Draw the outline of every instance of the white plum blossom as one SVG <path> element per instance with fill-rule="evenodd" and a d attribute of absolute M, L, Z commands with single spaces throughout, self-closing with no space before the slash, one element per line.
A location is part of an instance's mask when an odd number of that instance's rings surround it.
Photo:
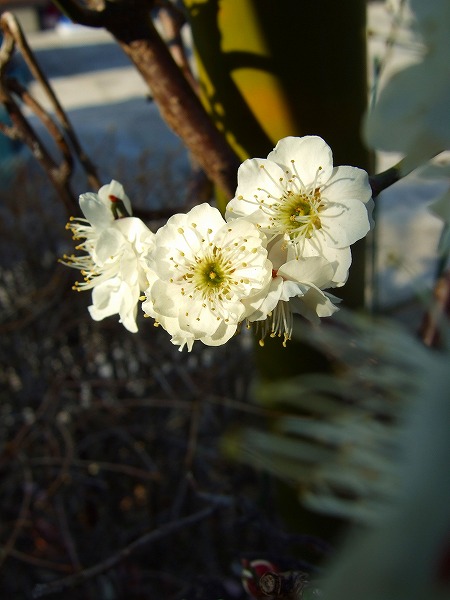
<path fill-rule="evenodd" d="M 332 151 L 323 139 L 317 136 L 289 137 L 281 139 L 266 159 L 255 158 L 244 161 L 238 171 L 238 183 L 235 196 L 227 206 L 226 217 L 229 222 L 236 218 L 245 218 L 254 223 L 267 235 L 270 243 L 276 236 L 282 236 L 286 243 L 291 246 L 297 257 L 308 256 L 319 256 L 334 262 L 340 257 L 336 250 L 345 249 L 368 233 L 371 227 L 372 195 L 367 173 L 361 169 L 349 166 L 333 167 Z M 341 255 L 345 265 L 335 285 L 341 285 L 345 282 L 349 266 L 347 250 Z"/>
<path fill-rule="evenodd" d="M 199 340 L 211 346 L 224 344 L 234 335 L 239 325 L 247 316 L 247 308 L 243 302 L 267 287 L 271 280 L 272 266 L 268 259 L 264 236 L 254 224 L 239 219 L 227 224 L 218 210 L 207 204 L 200 204 L 187 213 L 174 215 L 155 233 L 155 248 L 148 260 L 148 268 L 154 273 L 148 277 L 151 284 L 146 291 L 147 300 L 143 304 L 143 310 L 171 334 L 173 343 L 191 349 L 194 341 Z"/>
<path fill-rule="evenodd" d="M 88 308 L 93 320 L 100 320 L 117 313 L 123 326 L 131 332 L 137 332 L 136 316 L 140 292 L 148 287 L 144 266 L 146 257 L 153 247 L 154 235 L 140 219 L 131 216 L 131 204 L 121 184 L 114 180 L 109 184 L 101 187 L 98 194 L 88 192 L 79 197 L 80 206 L 85 218 L 72 218 L 66 227 L 72 231 L 74 240 L 84 240 L 75 248 L 87 253 L 79 256 L 73 254 L 69 256 L 65 255 L 62 262 L 67 265 L 81 270 L 84 280 L 75 284 L 74 289 L 79 291 L 92 289 L 92 305 Z"/>
<path fill-rule="evenodd" d="M 260 345 L 264 346 L 264 338 L 268 335 L 272 337 L 283 337 L 283 347 L 291 337 L 293 329 L 293 314 L 298 313 L 314 324 L 320 323 L 320 318 L 330 316 L 339 309 L 333 303 L 341 300 L 322 290 L 333 286 L 334 265 L 320 256 L 301 258 L 296 257 L 289 260 L 285 244 L 278 242 L 269 245 L 269 258 L 273 265 L 271 282 L 268 289 L 244 303 L 252 307 L 252 311 L 247 317 L 247 323 L 255 322 L 260 325 Z"/>

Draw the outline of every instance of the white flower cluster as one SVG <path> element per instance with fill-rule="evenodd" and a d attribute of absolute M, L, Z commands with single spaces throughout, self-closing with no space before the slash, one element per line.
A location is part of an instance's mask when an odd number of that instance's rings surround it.
<path fill-rule="evenodd" d="M 152 252 L 154 235 L 140 219 L 131 216 L 131 204 L 121 184 L 113 180 L 110 184 L 103 186 L 97 194 L 91 193 L 82 194 L 79 200 L 80 206 L 85 218 L 72 218 L 65 228 L 72 230 L 74 240 L 85 239 L 75 248 L 88 253 L 81 256 L 72 255 L 63 257 L 62 263 L 81 270 L 84 280 L 75 284 L 74 289 L 78 291 L 93 289 L 92 297 L 93 303 L 89 308 L 93 320 L 101 320 L 106 317 L 118 314 L 123 325 L 131 332 L 137 332 L 136 318 L 140 292 L 148 285 L 145 271 L 146 257 Z"/>
<path fill-rule="evenodd" d="M 350 166 L 333 167 L 331 148 L 318 136 L 282 138 L 266 159 L 248 159 L 239 167 L 236 195 L 228 204 L 224 218 L 217 209 L 207 204 L 198 205 L 187 213 L 174 215 L 154 235 L 139 219 L 132 217 L 130 204 L 121 185 L 114 181 L 96 194 L 82 194 L 80 204 L 86 219 L 74 219 L 68 225 L 76 238 L 86 238 L 77 248 L 89 253 L 83 257 L 65 256 L 64 263 L 82 270 L 85 280 L 76 289 L 93 289 L 92 317 L 97 320 L 116 313 L 129 331 L 136 331 L 136 314 L 141 291 L 145 292 L 142 307 L 146 315 L 151 317 L 171 335 L 173 344 L 191 349 L 197 339 L 210 346 L 221 345 L 228 341 L 243 323 L 259 323 L 261 345 L 266 335 L 282 337 L 284 345 L 292 333 L 293 312 L 315 322 L 336 312 L 336 298 L 323 290 L 341 286 L 346 282 L 351 261 L 350 245 L 367 234 L 371 226 L 371 190 L 366 172 Z"/>

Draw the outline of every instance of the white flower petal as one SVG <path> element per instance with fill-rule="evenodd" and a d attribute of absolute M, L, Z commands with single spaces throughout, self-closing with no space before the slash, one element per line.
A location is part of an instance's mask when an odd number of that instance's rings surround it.
<path fill-rule="evenodd" d="M 291 136 L 280 140 L 273 151 L 269 153 L 268 159 L 292 171 L 293 167 L 292 161 L 295 161 L 295 171 L 298 175 L 305 186 L 315 181 L 318 176 L 322 184 L 326 182 L 332 174 L 333 164 L 333 160 L 331 148 L 326 143 L 323 139 L 317 136 L 305 136 L 300 138 Z"/>
<path fill-rule="evenodd" d="M 209 336 L 204 336 L 199 340 L 204 344 L 210 346 L 217 346 L 225 344 L 230 339 L 235 335 L 236 331 L 236 325 L 229 325 L 222 321 L 218 328 L 213 335 Z"/>
<path fill-rule="evenodd" d="M 132 210 L 131 203 L 123 187 L 120 183 L 113 179 L 109 184 L 102 186 L 99 190 L 98 195 L 101 201 L 111 210 L 111 204 L 118 200 L 122 201 L 127 212 L 130 217 L 132 214 Z"/>
<path fill-rule="evenodd" d="M 322 195 L 328 200 L 332 200 L 338 198 L 347 198 L 356 199 L 366 204 L 371 199 L 372 195 L 367 172 L 360 168 L 348 166 L 339 166 L 334 168 L 330 177 L 323 188 Z"/>
<path fill-rule="evenodd" d="M 152 303 L 154 314 L 147 313 L 156 318 L 160 315 L 164 317 L 178 318 L 180 305 L 183 301 L 180 288 L 179 286 L 173 283 L 157 279 L 149 289 L 145 292 Z"/>
<path fill-rule="evenodd" d="M 243 301 L 246 308 L 245 318 L 250 322 L 258 321 L 266 319 L 269 313 L 271 313 L 275 308 L 280 300 L 283 289 L 284 282 L 282 278 L 277 276 L 272 278 L 268 286 L 257 294 Z"/>
<path fill-rule="evenodd" d="M 289 247 L 282 235 L 276 237 L 267 245 L 268 253 L 268 257 L 272 264 L 274 270 L 278 270 L 282 265 L 288 261 L 288 251 Z"/>
<path fill-rule="evenodd" d="M 287 262 L 278 269 L 278 274 L 286 280 L 316 285 L 318 287 L 322 288 L 331 286 L 334 269 L 331 263 L 322 257 L 317 256 L 311 257 L 292 260 Z"/>
<path fill-rule="evenodd" d="M 109 227 L 114 220 L 113 214 L 109 207 L 102 202 L 96 194 L 88 192 L 80 195 L 79 200 L 80 207 L 84 215 L 93 227 L 99 230 Z"/>
<path fill-rule="evenodd" d="M 214 313 L 211 309 L 211 305 L 207 304 L 200 299 L 191 302 L 185 307 L 180 307 L 178 319 L 179 320 L 180 328 L 184 331 L 191 332 L 198 339 L 204 336 L 213 335 L 218 328 L 221 322 L 220 317 L 216 317 Z M 237 320 L 235 324 L 237 328 Z"/>
<path fill-rule="evenodd" d="M 224 224 L 224 220 L 219 210 L 207 203 L 203 203 L 192 208 L 189 212 L 189 219 L 185 220 L 185 215 L 182 215 L 183 221 L 192 227 L 194 226 L 204 235 L 209 235 L 218 231 Z M 211 234 L 208 230 L 212 230 Z"/>
<path fill-rule="evenodd" d="M 153 247 L 155 234 L 146 226 L 141 219 L 134 217 L 128 217 L 115 220 L 114 223 L 114 227 L 119 230 L 127 241 L 134 245 L 134 247 L 139 254 L 142 254 L 149 251 Z"/>
<path fill-rule="evenodd" d="M 95 250 L 91 253 L 97 266 L 102 266 L 107 262 L 112 260 L 119 256 L 126 244 L 126 241 L 122 234 L 114 228 L 111 227 L 103 230 L 98 238 Z"/>
<path fill-rule="evenodd" d="M 319 324 L 321 318 L 330 316 L 339 309 L 335 306 L 324 292 L 313 287 L 311 287 L 303 296 L 292 298 L 290 302 L 293 312 L 301 315 L 312 323 Z"/>
<path fill-rule="evenodd" d="M 137 327 L 136 322 L 137 304 L 133 290 L 124 282 L 117 278 L 115 278 L 101 283 L 94 287 L 92 294 L 93 303 L 88 309 L 93 319 L 98 321 L 115 314 L 119 314 L 121 322 L 131 332 L 137 332 Z"/>
<path fill-rule="evenodd" d="M 331 265 L 334 271 L 332 279 L 330 283 L 330 287 L 341 287 L 347 281 L 352 259 L 351 251 L 350 247 L 339 248 L 335 248 L 322 244 L 321 246 L 313 244 L 310 239 L 304 246 L 302 252 L 302 257 L 304 258 L 316 256 L 319 256 Z M 291 259 L 296 254 L 290 248 L 288 255 Z"/>
<path fill-rule="evenodd" d="M 266 159 L 249 159 L 243 162 L 238 170 L 238 183 L 235 196 L 228 204 L 226 208 L 226 220 L 229 221 L 238 217 L 247 216 L 256 211 L 260 211 L 259 218 L 264 222 L 268 221 L 265 213 L 259 209 L 262 204 L 271 205 L 279 199 L 283 193 L 283 189 L 280 185 L 280 180 L 286 176 L 284 170 L 278 165 L 273 162 Z"/>
<path fill-rule="evenodd" d="M 370 223 L 367 209 L 365 204 L 355 199 L 343 198 L 338 200 L 328 202 L 326 206 L 321 213 L 320 219 L 322 227 L 318 237 L 320 238 L 322 234 L 326 240 L 326 245 L 332 247 L 341 248 L 349 246 L 366 236 L 370 229 Z"/>

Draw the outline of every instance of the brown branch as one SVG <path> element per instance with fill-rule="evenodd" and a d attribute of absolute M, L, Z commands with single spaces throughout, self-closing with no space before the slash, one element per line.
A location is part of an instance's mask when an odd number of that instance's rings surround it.
<path fill-rule="evenodd" d="M 0 124 L 0 131 L 14 139 L 19 139 L 29 147 L 33 155 L 47 173 L 68 211 L 72 211 L 75 203 L 68 181 L 68 174 L 71 166 L 64 162 L 59 167 L 53 159 L 40 138 L 24 116 L 13 96 L 9 87 L 11 80 L 6 79 L 5 72 L 15 47 L 14 38 L 8 26 L 8 18 L 6 13 L 0 16 L 0 25 L 4 32 L 4 40 L 0 53 L 0 99 L 8 113 L 12 122 L 12 126 L 7 126 Z M 18 90 L 18 84 L 13 82 L 12 87 Z M 30 101 L 28 106 L 33 106 Z"/>
<path fill-rule="evenodd" d="M 220 507 L 218 506 L 208 506 L 208 507 L 181 519 L 163 525 L 157 529 L 143 535 L 116 553 L 96 565 L 64 578 L 50 583 L 38 584 L 33 591 L 33 598 L 40 598 L 47 595 L 60 592 L 65 589 L 76 586 L 112 568 L 120 562 L 129 557 L 131 553 L 145 545 L 153 543 L 186 527 L 188 527 L 208 518 Z"/>
<path fill-rule="evenodd" d="M 413 171 L 418 165 L 414 165 L 408 161 L 408 157 L 406 157 L 390 168 L 382 172 L 369 177 L 369 182 L 372 189 L 373 197 L 374 199 L 383 191 L 392 185 L 396 183 Z M 431 155 L 429 159 L 433 158 Z"/>
<path fill-rule="evenodd" d="M 369 177 L 369 181 L 374 199 L 383 191 L 392 185 L 400 180 L 402 176 L 400 172 L 400 162 L 398 164 L 390 168 L 383 172 Z"/>
<path fill-rule="evenodd" d="M 80 5 L 78 2 L 71 0 L 53 0 L 53 4 L 63 12 L 68 17 L 73 21 L 79 24 L 95 28 L 99 28 L 103 27 L 103 19 L 101 11 L 93 10 Z"/>
<path fill-rule="evenodd" d="M 164 35 L 164 40 L 173 58 L 193 90 L 198 96 L 199 88 L 198 83 L 193 74 L 188 60 L 184 43 L 181 34 L 181 29 L 184 23 L 179 12 L 171 3 L 166 6 L 161 7 L 158 13 L 158 17 L 163 29 Z"/>
<path fill-rule="evenodd" d="M 22 84 L 15 79 L 7 79 L 8 89 L 14 93 L 36 116 L 45 127 L 50 135 L 53 139 L 64 160 L 57 167 L 56 165 L 52 176 L 56 178 L 62 186 L 68 181 L 73 169 L 73 158 L 69 147 L 64 137 L 56 124 L 39 102 L 34 98 Z"/>
<path fill-rule="evenodd" d="M 116 20 L 111 20 L 108 29 L 116 38 L 124 51 L 129 57 L 143 77 L 151 90 L 152 95 L 161 112 L 161 116 L 175 133 L 180 136 L 194 158 L 211 180 L 215 182 L 229 198 L 234 196 L 236 185 L 236 175 L 240 161 L 226 141 L 224 137 L 216 128 L 200 101 L 182 74 L 147 15 L 134 16 L 127 27 L 118 26 Z M 142 22 L 147 23 L 143 29 Z"/>
<path fill-rule="evenodd" d="M 162 117 L 171 129 L 180 137 L 195 160 L 210 178 L 230 199 L 234 194 L 236 186 L 236 176 L 240 161 L 226 140 L 224 135 L 217 129 L 198 97 L 191 87 L 156 30 L 150 18 L 150 9 L 153 3 L 148 0 L 125 0 L 106 1 L 103 10 L 97 11 L 83 9 L 76 3 L 69 0 L 59 0 L 54 3 L 61 8 L 75 22 L 96 27 L 102 26 L 112 34 L 135 66 L 151 90 L 152 96 L 159 108 Z"/>
<path fill-rule="evenodd" d="M 17 20 L 13 14 L 6 12 L 0 16 L 0 23 L 5 34 L 5 38 L 9 37 L 8 44 L 17 45 L 32 75 L 41 86 L 48 100 L 63 131 L 65 136 L 69 141 L 76 156 L 84 169 L 90 186 L 96 190 L 101 186 L 95 167 L 87 155 L 82 148 L 77 136 L 66 113 L 38 63 L 29 45 Z M 41 108 L 40 113 L 36 113 L 39 118 L 45 111 Z M 65 141 L 64 137 L 59 134 L 59 137 Z M 51 120 L 47 114 L 46 121 Z"/>
<path fill-rule="evenodd" d="M 60 177 L 65 170 L 65 164 L 61 172 L 58 166 L 49 153 L 42 141 L 23 115 L 17 103 L 4 85 L 0 84 L 0 100 L 4 105 L 9 115 L 12 122 L 12 126 L 4 126 L 0 123 L 0 131 L 12 138 L 20 140 L 28 146 L 36 160 L 38 161 L 47 173 L 50 179 L 69 212 L 73 211 L 75 204 L 67 179 Z"/>

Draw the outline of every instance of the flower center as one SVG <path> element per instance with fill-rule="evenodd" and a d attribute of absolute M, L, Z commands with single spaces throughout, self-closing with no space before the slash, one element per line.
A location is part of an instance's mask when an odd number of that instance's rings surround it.
<path fill-rule="evenodd" d="M 319 187 L 311 193 L 301 193 L 290 190 L 286 190 L 278 205 L 274 219 L 292 239 L 300 236 L 310 238 L 316 229 L 321 229 L 320 213 L 323 207 L 321 200 Z"/>
<path fill-rule="evenodd" d="M 195 291 L 200 293 L 203 298 L 211 300 L 223 298 L 230 292 L 230 285 L 232 285 L 232 274 L 234 270 L 231 265 L 230 261 L 226 261 L 219 249 L 215 246 L 210 254 L 203 257 L 196 257 L 194 262 L 189 265 L 188 270 L 183 276 L 184 280 L 192 285 Z M 184 291 L 188 293 L 188 288 Z"/>
<path fill-rule="evenodd" d="M 223 269 L 219 263 L 215 261 L 210 261 L 201 265 L 199 276 L 199 278 L 201 281 L 202 287 L 211 288 L 217 288 L 221 286 L 225 278 L 225 274 Z"/>

